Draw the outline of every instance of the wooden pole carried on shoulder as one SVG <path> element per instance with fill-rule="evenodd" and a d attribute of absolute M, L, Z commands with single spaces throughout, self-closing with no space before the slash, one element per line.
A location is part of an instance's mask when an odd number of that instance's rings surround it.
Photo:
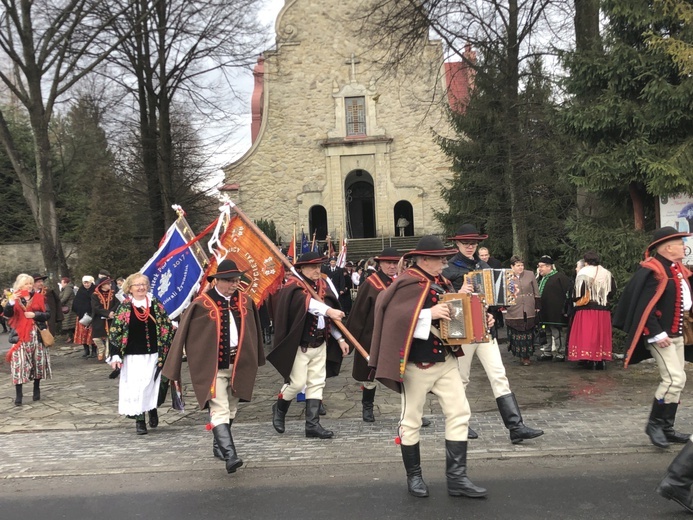
<path fill-rule="evenodd" d="M 229 200 L 228 203 L 236 214 L 253 232 L 257 234 L 270 249 L 274 250 L 286 268 L 294 274 L 303 284 L 311 296 L 316 300 L 322 302 L 322 300 L 311 286 L 303 280 L 289 260 L 284 255 L 278 247 L 259 229 L 255 223 L 251 220 L 241 211 L 239 207 Z M 340 320 L 331 320 L 342 333 L 348 342 L 368 361 L 369 359 L 369 354 L 350 332 Z"/>

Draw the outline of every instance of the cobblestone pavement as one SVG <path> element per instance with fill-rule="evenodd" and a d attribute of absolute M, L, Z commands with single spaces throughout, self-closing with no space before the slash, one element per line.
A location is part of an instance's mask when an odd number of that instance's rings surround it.
<path fill-rule="evenodd" d="M 81 348 L 59 342 L 52 350 L 53 379 L 42 383 L 42 400 L 33 403 L 29 384 L 22 407 L 13 406 L 14 392 L 6 365 L 0 363 L 0 416 L 0 443 L 0 477 L 114 473 L 148 471 L 178 471 L 224 469 L 211 455 L 211 434 L 205 431 L 206 414 L 197 409 L 185 368 L 184 384 L 186 412 L 171 411 L 168 401 L 160 409 L 160 427 L 144 437 L 135 436 L 133 422 L 117 415 L 118 380 L 107 379 L 110 369 L 105 363 L 81 358 Z M 611 363 L 607 371 L 586 371 L 570 363 L 542 362 L 524 368 L 510 354 L 503 352 L 509 380 L 528 425 L 546 430 L 544 437 L 511 446 L 482 367 L 475 360 L 467 393 L 473 413 L 470 425 L 480 433 L 480 440 L 470 441 L 470 458 L 493 458 L 629 452 L 658 450 L 651 446 L 643 430 L 658 377 L 655 365 L 645 362 L 623 371 L 618 362 Z M 334 440 L 305 439 L 303 435 L 302 406 L 293 403 L 287 416 L 287 432 L 282 436 L 272 430 L 270 408 L 282 383 L 271 364 L 260 369 L 252 403 L 242 404 L 233 428 L 237 446 L 247 468 L 289 464 L 349 463 L 399 460 L 399 450 L 393 442 L 400 410 L 399 396 L 380 386 L 376 396 L 376 424 L 362 423 L 359 385 L 350 377 L 352 360 L 346 358 L 341 375 L 328 381 L 324 397 L 328 413 L 321 423 L 337 432 Z M 425 413 L 434 423 L 422 432 L 422 455 L 424 459 L 444 459 L 444 422 L 436 397 L 430 396 Z M 685 390 L 676 429 L 693 432 L 693 415 L 685 405 L 689 389 Z M 0 335 L 0 346 L 7 336 Z"/>

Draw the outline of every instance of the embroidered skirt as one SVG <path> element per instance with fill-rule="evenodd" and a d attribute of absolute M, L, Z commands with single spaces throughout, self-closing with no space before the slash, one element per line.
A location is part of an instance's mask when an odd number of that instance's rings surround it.
<path fill-rule="evenodd" d="M 521 331 L 514 329 L 508 325 L 507 328 L 507 332 L 509 343 L 509 348 L 513 355 L 513 356 L 523 358 L 530 358 L 534 352 L 534 330 L 533 328 L 527 331 Z"/>
<path fill-rule="evenodd" d="M 74 344 L 83 345 L 91 345 L 92 341 L 92 326 L 86 327 L 77 320 L 75 327 L 74 338 L 73 340 Z"/>
<path fill-rule="evenodd" d="M 131 416 L 135 416 L 156 408 L 161 374 L 154 378 L 157 366 L 158 353 L 139 355 L 125 355 L 121 369 L 119 389 L 119 414 Z"/>
<path fill-rule="evenodd" d="M 612 361 L 612 337 L 611 314 L 609 310 L 579 310 L 575 314 L 568 341 L 568 360 L 573 361 L 579 361 L 583 360 L 592 361 Z"/>
<path fill-rule="evenodd" d="M 10 366 L 13 384 L 25 384 L 33 380 L 40 379 L 48 379 L 52 378 L 52 373 L 50 363 L 50 355 L 48 350 L 37 338 L 37 333 L 35 327 L 31 332 L 30 340 L 20 344 L 19 348 L 13 351 Z"/>

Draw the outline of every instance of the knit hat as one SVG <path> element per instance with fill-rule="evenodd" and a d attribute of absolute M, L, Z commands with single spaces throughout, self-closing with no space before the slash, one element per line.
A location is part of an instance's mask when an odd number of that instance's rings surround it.
<path fill-rule="evenodd" d="M 93 277 L 89 275 L 86 275 L 82 277 L 82 282 L 89 282 L 93 284 L 94 283 L 94 279 Z"/>

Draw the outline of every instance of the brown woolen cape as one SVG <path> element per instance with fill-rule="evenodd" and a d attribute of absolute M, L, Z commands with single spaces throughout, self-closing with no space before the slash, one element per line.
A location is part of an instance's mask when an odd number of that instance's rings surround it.
<path fill-rule="evenodd" d="M 215 385 L 218 368 L 218 348 L 220 336 L 221 320 L 219 309 L 214 302 L 206 293 L 197 297 L 184 312 L 163 368 L 162 374 L 171 380 L 180 381 L 183 350 L 185 348 L 190 375 L 196 398 L 201 409 L 205 408 L 207 401 L 214 397 L 216 393 Z M 251 400 L 258 368 L 265 364 L 265 359 L 258 311 L 252 299 L 246 294 L 239 292 L 240 324 L 239 331 L 239 343 L 230 383 L 233 395 L 243 401 Z"/>
<path fill-rule="evenodd" d="M 373 333 L 371 341 L 369 367 L 375 368 L 375 379 L 396 392 L 401 393 L 403 377 L 419 315 L 424 305 L 431 283 L 429 279 L 417 270 L 410 268 L 397 278 L 390 287 L 380 293 L 376 301 Z"/>
<path fill-rule="evenodd" d="M 267 356 L 267 360 L 274 366 L 284 379 L 285 383 L 289 383 L 289 378 L 300 343 L 311 297 L 306 288 L 302 279 L 291 276 L 278 294 L 274 314 L 274 348 Z M 327 343 L 326 377 L 333 377 L 339 374 L 343 357 L 337 342 L 329 335 Z M 329 306 L 336 309 L 340 309 L 338 301 L 323 279 L 319 279 L 317 295 Z M 326 324 L 330 324 L 330 320 L 326 318 Z"/>
<path fill-rule="evenodd" d="M 381 279 L 379 272 L 368 277 L 358 290 L 356 299 L 353 305 L 345 325 L 349 331 L 365 350 L 370 353 L 371 343 L 374 325 L 374 314 L 376 301 L 379 294 L 388 287 L 385 284 Z M 368 381 L 371 370 L 368 366 L 367 360 L 359 353 L 355 353 L 352 374 L 353 378 L 358 381 Z"/>

